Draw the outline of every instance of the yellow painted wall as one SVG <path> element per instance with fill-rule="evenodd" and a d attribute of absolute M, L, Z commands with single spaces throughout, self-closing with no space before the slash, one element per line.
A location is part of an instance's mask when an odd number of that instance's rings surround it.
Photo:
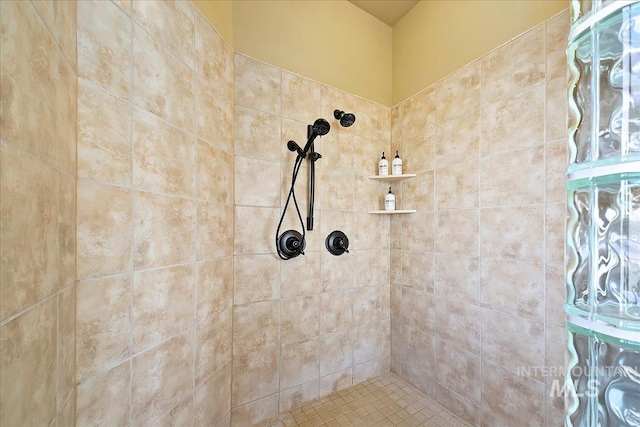
<path fill-rule="evenodd" d="M 241 53 L 385 105 L 393 105 L 398 103 L 568 7 L 570 0 L 422 0 L 392 28 L 345 0 L 192 0 L 195 5 L 234 49 Z"/>
<path fill-rule="evenodd" d="M 391 105 L 392 28 L 345 0 L 313 0 L 267 1 L 243 0 L 233 2 L 233 38 L 235 50 L 287 70 L 386 105 Z"/>
<path fill-rule="evenodd" d="M 459 0 L 455 1 L 439 0 L 424 0 L 419 3 L 393 27 L 393 105 L 400 102 L 472 61 L 482 56 L 516 36 L 542 22 L 569 6 L 569 0 Z"/>
<path fill-rule="evenodd" d="M 232 0 L 191 0 L 196 7 L 226 41 L 233 47 L 232 7 L 233 9 Z"/>

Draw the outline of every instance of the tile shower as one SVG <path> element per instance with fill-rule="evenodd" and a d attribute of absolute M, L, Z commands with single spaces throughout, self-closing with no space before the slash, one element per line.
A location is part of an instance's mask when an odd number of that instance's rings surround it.
<path fill-rule="evenodd" d="M 0 421 L 2 425 L 250 425 L 392 371 L 437 403 L 474 425 L 561 425 L 562 402 L 548 396 L 553 378 L 517 376 L 518 367 L 564 365 L 563 279 L 566 49 L 569 14 L 560 14 L 391 109 L 236 53 L 189 2 L 114 1 L 32 2 L 2 1 L 1 234 L 2 267 Z M 285 148 L 287 140 L 304 140 L 307 125 L 320 116 L 331 120 L 332 131 L 315 142 L 323 158 L 317 162 L 316 229 L 308 234 L 306 255 L 283 263 L 275 256 L 274 236 L 295 156 Z M 419 177 L 394 188 L 400 208 L 405 203 L 419 212 L 391 219 L 366 212 L 380 207 L 385 185 L 371 180 L 381 151 L 401 150 L 406 171 Z M 335 258 L 324 249 L 323 238 L 337 228 L 350 237 L 352 253 Z M 356 113 L 356 125 L 343 129 L 331 118 L 334 108 Z M 306 207 L 303 179 L 299 202 Z"/>

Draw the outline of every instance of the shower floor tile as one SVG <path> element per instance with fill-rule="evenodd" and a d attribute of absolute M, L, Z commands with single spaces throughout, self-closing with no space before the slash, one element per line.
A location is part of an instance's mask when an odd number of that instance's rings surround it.
<path fill-rule="evenodd" d="M 472 426 L 467 423 L 392 373 L 387 373 L 307 404 L 301 407 L 281 414 L 277 417 L 259 424 L 260 427 L 287 427 L 291 426 L 310 427 L 324 426 L 337 427 L 443 427 L 461 427 Z"/>

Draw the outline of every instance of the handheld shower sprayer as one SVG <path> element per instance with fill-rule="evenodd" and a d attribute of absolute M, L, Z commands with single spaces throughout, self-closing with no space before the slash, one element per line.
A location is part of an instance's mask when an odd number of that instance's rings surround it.
<path fill-rule="evenodd" d="M 315 177 L 315 172 L 314 163 L 322 156 L 314 151 L 313 144 L 316 138 L 327 134 L 330 130 L 330 125 L 325 119 L 319 118 L 313 124 L 308 126 L 307 142 L 302 149 L 295 141 L 291 140 L 287 142 L 287 146 L 290 151 L 297 153 L 292 176 L 292 181 L 288 196 L 276 231 L 276 247 L 278 255 L 282 260 L 287 260 L 304 254 L 304 250 L 306 245 L 305 236 L 305 226 L 296 199 L 294 187 L 303 160 L 310 154 L 309 159 L 311 163 L 310 170 L 310 184 L 309 215 L 307 218 L 307 230 L 313 230 L 313 212 Z M 295 230 L 288 230 L 280 234 L 280 231 L 288 205 L 292 198 L 298 218 L 302 227 L 302 234 Z"/>
<path fill-rule="evenodd" d="M 308 136 L 308 140 L 303 150 L 294 140 L 288 141 L 287 146 L 290 151 L 296 151 L 300 157 L 305 158 L 313 143 L 318 136 L 322 136 L 327 134 L 330 129 L 330 124 L 324 119 L 320 118 L 315 121 L 313 125 L 309 127 L 311 131 L 310 131 Z"/>

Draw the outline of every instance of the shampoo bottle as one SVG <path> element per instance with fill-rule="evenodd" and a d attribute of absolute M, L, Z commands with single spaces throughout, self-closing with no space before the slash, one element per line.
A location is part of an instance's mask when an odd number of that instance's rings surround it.
<path fill-rule="evenodd" d="M 402 161 L 399 155 L 397 150 L 394 158 L 392 162 L 392 175 L 402 175 L 403 171 Z"/>
<path fill-rule="evenodd" d="M 385 210 L 388 211 L 394 211 L 395 209 L 395 195 L 391 192 L 391 188 L 390 186 L 388 192 L 385 198 Z"/>
<path fill-rule="evenodd" d="M 379 166 L 378 164 L 379 170 L 379 175 L 384 176 L 388 175 L 388 163 L 383 151 L 381 160 L 379 162 Z"/>

